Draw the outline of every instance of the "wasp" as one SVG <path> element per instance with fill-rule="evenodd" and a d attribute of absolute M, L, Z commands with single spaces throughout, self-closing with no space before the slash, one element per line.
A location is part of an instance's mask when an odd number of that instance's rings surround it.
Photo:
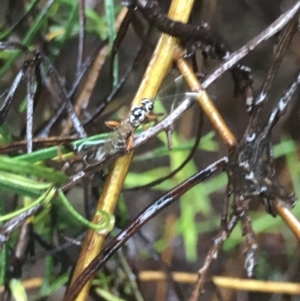
<path fill-rule="evenodd" d="M 141 100 L 141 105 L 133 106 L 127 118 L 121 121 L 120 123 L 116 121 L 107 121 L 106 124 L 109 127 L 113 127 L 114 131 L 113 135 L 107 139 L 104 143 L 101 153 L 106 153 L 113 154 L 117 152 L 117 151 L 126 147 L 126 150 L 129 151 L 132 145 L 133 141 L 133 135 L 136 128 L 143 124 L 147 121 L 156 119 L 156 116 L 151 114 L 154 107 L 152 99 L 145 98 Z"/>
<path fill-rule="evenodd" d="M 106 121 L 105 124 L 109 127 L 114 129 L 113 133 L 105 140 L 103 146 L 99 148 L 99 141 L 86 141 L 76 147 L 78 152 L 82 150 L 83 148 L 88 147 L 98 146 L 96 154 L 94 152 L 94 156 L 98 159 L 102 158 L 104 154 L 105 155 L 111 155 L 117 153 L 119 150 L 126 149 L 127 152 L 131 149 L 133 142 L 133 138 L 135 130 L 140 126 L 145 127 L 145 122 L 153 120 L 157 120 L 157 117 L 162 114 L 153 114 L 152 112 L 154 108 L 154 101 L 158 98 L 151 99 L 147 98 L 143 98 L 140 105 L 134 106 L 131 109 L 128 117 L 120 122 L 116 121 Z M 168 97 L 173 97 L 173 106 L 176 99 L 174 101 L 174 96 L 178 97 L 181 95 L 193 97 L 198 95 L 198 93 L 190 92 L 186 92 L 186 93 L 163 97 L 164 99 Z M 173 130 L 172 128 L 167 131 L 168 144 L 170 149 L 172 148 L 172 141 L 170 136 Z"/>

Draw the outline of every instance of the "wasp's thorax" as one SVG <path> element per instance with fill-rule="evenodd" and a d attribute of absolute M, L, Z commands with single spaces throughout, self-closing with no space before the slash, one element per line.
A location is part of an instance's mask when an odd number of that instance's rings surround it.
<path fill-rule="evenodd" d="M 149 114 L 153 109 L 153 103 L 151 99 L 143 98 L 140 105 L 132 107 L 129 115 L 126 119 L 121 122 L 119 126 L 115 128 L 114 134 L 110 141 L 104 144 L 103 148 L 103 152 L 106 152 L 112 154 L 116 152 L 117 150 L 122 149 L 126 146 L 126 142 L 133 133 L 134 129 L 135 129 L 139 126 L 146 121 Z"/>
<path fill-rule="evenodd" d="M 135 128 L 137 127 L 146 121 L 147 117 L 147 116 L 153 109 L 153 102 L 149 99 L 145 98 L 141 101 L 141 105 L 140 106 L 136 106 L 132 108 L 129 116 L 127 119 L 130 124 Z"/>

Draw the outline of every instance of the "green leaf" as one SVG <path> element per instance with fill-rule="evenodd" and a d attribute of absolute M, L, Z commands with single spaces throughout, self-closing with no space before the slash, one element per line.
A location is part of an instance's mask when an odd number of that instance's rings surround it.
<path fill-rule="evenodd" d="M 9 285 L 10 291 L 15 301 L 26 301 L 28 300 L 25 288 L 21 279 L 16 279 L 14 278 L 10 280 Z"/>
<path fill-rule="evenodd" d="M 125 301 L 127 300 L 118 297 L 114 295 L 108 291 L 105 290 L 100 288 L 96 288 L 95 290 L 96 294 L 97 294 L 105 300 L 110 301 Z"/>
<path fill-rule="evenodd" d="M 3 171 L 1 171 L 0 174 L 0 188 L 3 190 L 9 191 L 20 195 L 32 197 L 36 197 L 40 196 L 41 192 L 41 191 L 45 190 L 49 187 L 50 183 L 42 183 L 38 181 L 30 179 L 30 178 Z"/>
<path fill-rule="evenodd" d="M 0 156 L 0 170 L 7 171 L 19 174 L 26 175 L 30 175 L 43 178 L 53 183 L 61 184 L 65 182 L 68 178 L 64 173 L 60 171 L 56 171 L 53 169 L 48 167 L 37 165 L 36 165 L 29 163 L 20 160 L 18 161 L 13 158 L 6 157 L 4 156 Z"/>

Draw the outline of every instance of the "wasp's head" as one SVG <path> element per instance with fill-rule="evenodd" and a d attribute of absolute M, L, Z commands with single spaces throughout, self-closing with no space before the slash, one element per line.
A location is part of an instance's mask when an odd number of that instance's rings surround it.
<path fill-rule="evenodd" d="M 142 99 L 141 103 L 147 113 L 151 112 L 152 111 L 154 107 L 153 105 L 153 101 L 151 99 L 145 98 L 143 99 Z"/>
<path fill-rule="evenodd" d="M 137 127 L 142 123 L 145 121 L 147 112 L 143 106 L 138 106 L 133 108 L 132 109 L 129 118 L 129 122 L 133 125 L 131 126 Z"/>

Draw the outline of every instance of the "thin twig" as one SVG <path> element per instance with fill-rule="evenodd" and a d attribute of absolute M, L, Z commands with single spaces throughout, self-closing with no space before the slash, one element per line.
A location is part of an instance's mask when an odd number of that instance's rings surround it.
<path fill-rule="evenodd" d="M 156 215 L 162 210 L 171 204 L 183 194 L 196 184 L 205 180 L 226 164 L 227 158 L 225 157 L 215 162 L 206 168 L 202 170 L 174 188 L 160 198 L 148 207 L 122 231 L 106 246 L 102 252 L 98 253 L 94 259 L 89 264 L 72 284 L 65 297 L 64 301 L 70 301 L 74 299 L 88 281 L 119 248 L 148 221 Z"/>

